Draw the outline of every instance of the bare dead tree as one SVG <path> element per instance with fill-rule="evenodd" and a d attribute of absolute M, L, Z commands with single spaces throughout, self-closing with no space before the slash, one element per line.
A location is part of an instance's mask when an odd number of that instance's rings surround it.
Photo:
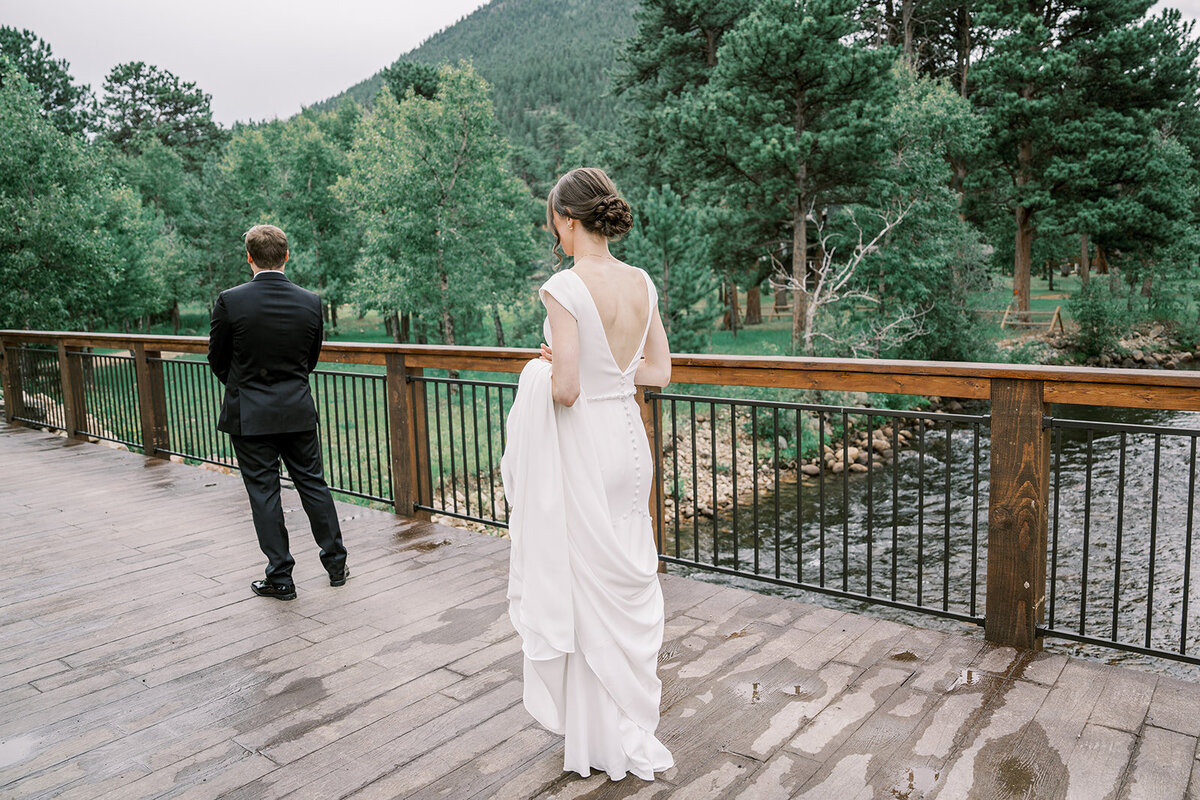
<path fill-rule="evenodd" d="M 842 260 L 834 241 L 839 236 L 828 230 L 828 224 L 810 207 L 807 214 L 815 227 L 822 257 L 810 270 L 799 270 L 800 275 L 807 272 L 811 287 L 803 285 L 773 254 L 774 267 L 771 284 L 774 288 L 805 292 L 808 296 L 802 327 L 805 353 L 813 355 L 813 338 L 822 337 L 851 349 L 856 354 L 873 348 L 876 353 L 883 344 L 896 344 L 914 338 L 924 333 L 919 321 L 930 310 L 902 309 L 896 317 L 884 323 L 873 323 L 862 339 L 853 342 L 836 340 L 832 335 L 817 330 L 817 321 L 823 309 L 841 302 L 854 300 L 880 305 L 880 299 L 855 283 L 853 279 L 867 256 L 880 250 L 885 239 L 908 215 L 915 206 L 915 200 L 895 201 L 881 210 L 870 213 L 881 222 L 881 228 L 869 239 L 852 206 L 843 209 L 857 234 L 857 240 L 848 257 Z"/>

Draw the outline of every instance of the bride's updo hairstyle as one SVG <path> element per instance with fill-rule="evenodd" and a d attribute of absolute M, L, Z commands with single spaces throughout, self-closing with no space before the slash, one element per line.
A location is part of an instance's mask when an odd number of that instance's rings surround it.
<path fill-rule="evenodd" d="M 554 231 L 553 212 L 579 221 L 585 230 L 615 240 L 628 233 L 632 229 L 633 219 L 631 209 L 627 202 L 618 195 L 616 188 L 609 176 L 602 169 L 582 167 L 574 169 L 562 176 L 550 192 L 547 201 L 547 219 L 549 228 Z M 557 255 L 560 244 L 556 232 L 553 250 Z"/>

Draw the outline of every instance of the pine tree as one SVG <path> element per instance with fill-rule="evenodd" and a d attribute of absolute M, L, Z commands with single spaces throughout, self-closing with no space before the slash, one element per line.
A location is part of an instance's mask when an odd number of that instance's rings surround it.
<path fill-rule="evenodd" d="M 5 57 L 36 89 L 40 97 L 43 115 L 62 132 L 79 135 L 88 128 L 94 109 L 94 101 L 88 86 L 76 84 L 70 74 L 68 62 L 63 59 L 55 59 L 49 44 L 29 30 L 21 30 L 8 26 L 0 26 L 0 57 Z"/>
<path fill-rule="evenodd" d="M 169 147 L 175 148 L 184 158 L 190 169 L 197 171 L 206 159 L 220 150 L 227 136 L 212 118 L 211 96 L 198 89 L 194 83 L 184 81 L 169 71 L 143 62 L 128 62 L 114 67 L 105 79 L 103 99 L 100 104 L 100 135 L 126 155 L 136 153 L 145 136 L 153 136 Z"/>
<path fill-rule="evenodd" d="M 663 160 L 670 175 L 691 176 L 693 185 L 715 203 L 721 201 L 737 221 L 756 215 L 764 226 L 790 230 L 794 306 L 792 344 L 794 352 L 811 345 L 812 330 L 807 328 L 809 219 L 819 205 L 842 202 L 861 194 L 881 155 L 879 125 L 886 108 L 885 95 L 892 54 L 887 49 L 871 49 L 854 40 L 853 0 L 762 1 L 723 36 L 709 81 L 677 105 L 655 114 L 673 138 Z"/>
<path fill-rule="evenodd" d="M 669 185 L 631 197 L 635 218 L 635 226 L 629 237 L 617 246 L 625 261 L 647 269 L 660 289 L 659 298 L 660 314 L 674 352 L 704 352 L 709 348 L 715 320 L 720 316 L 720 310 L 713 301 L 718 283 L 710 266 L 711 216 L 701 210 L 684 204 L 682 198 Z"/>

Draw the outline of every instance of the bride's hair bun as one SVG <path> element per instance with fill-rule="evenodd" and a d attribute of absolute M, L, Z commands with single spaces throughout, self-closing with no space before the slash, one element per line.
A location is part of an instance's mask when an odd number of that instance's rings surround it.
<path fill-rule="evenodd" d="M 631 209 L 627 202 L 615 194 L 609 194 L 597 201 L 589 218 L 581 219 L 584 227 L 611 239 L 618 238 L 628 233 L 632 229 L 633 219 Z"/>
<path fill-rule="evenodd" d="M 611 239 L 617 239 L 626 234 L 632 229 L 633 221 L 632 211 L 628 203 L 618 195 L 615 185 L 603 170 L 596 168 L 577 168 L 564 175 L 553 188 L 548 198 L 547 216 L 552 229 L 552 210 L 564 216 L 579 220 L 584 229 Z"/>

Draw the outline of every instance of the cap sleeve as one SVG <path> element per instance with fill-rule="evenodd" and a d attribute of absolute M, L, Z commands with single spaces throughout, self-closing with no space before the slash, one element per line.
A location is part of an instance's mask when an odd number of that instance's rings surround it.
<path fill-rule="evenodd" d="M 569 280 L 566 276 L 566 270 L 553 274 L 538 290 L 539 299 L 545 306 L 547 293 L 552 295 L 556 301 L 574 317 L 578 320 L 574 294 Z"/>

